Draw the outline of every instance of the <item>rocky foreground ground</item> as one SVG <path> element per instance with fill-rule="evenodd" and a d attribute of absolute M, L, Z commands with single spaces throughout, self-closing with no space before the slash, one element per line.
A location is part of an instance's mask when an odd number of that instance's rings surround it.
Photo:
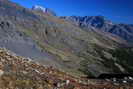
<path fill-rule="evenodd" d="M 133 89 L 133 85 L 131 84 L 120 84 L 116 85 L 110 82 L 106 82 L 103 80 L 94 80 L 79 78 L 74 77 L 66 73 L 60 71 L 52 67 L 48 67 L 43 65 L 38 64 L 40 63 L 35 63 L 34 61 L 30 59 L 17 56 L 13 53 L 10 52 L 5 49 L 0 49 L 0 89 Z"/>

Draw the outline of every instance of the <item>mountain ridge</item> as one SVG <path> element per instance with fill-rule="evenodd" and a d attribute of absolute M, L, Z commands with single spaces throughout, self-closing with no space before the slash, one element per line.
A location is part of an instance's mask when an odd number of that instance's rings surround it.
<path fill-rule="evenodd" d="M 80 27 L 83 28 L 85 27 L 88 28 L 92 27 L 97 30 L 102 30 L 102 31 L 110 33 L 119 37 L 125 40 L 130 43 L 132 43 L 133 39 L 132 41 L 133 36 L 133 32 L 132 28 L 133 30 L 133 25 L 131 24 L 123 24 L 119 23 L 121 24 L 116 24 L 111 21 L 107 19 L 103 16 L 67 16 L 65 17 L 60 17 L 68 20 L 69 20 L 73 22 Z"/>

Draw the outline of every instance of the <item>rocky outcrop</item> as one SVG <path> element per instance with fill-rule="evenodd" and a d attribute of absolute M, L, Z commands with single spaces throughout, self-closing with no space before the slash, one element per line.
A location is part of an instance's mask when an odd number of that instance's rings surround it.
<path fill-rule="evenodd" d="M 32 7 L 32 10 L 43 12 L 44 14 L 53 15 L 51 16 L 56 16 L 56 13 L 50 9 L 48 8 L 43 7 L 38 5 L 36 5 Z"/>
<path fill-rule="evenodd" d="M 110 89 L 118 89 L 124 87 L 129 88 L 133 87 L 132 84 L 116 85 L 115 85 L 110 82 L 103 80 L 93 80 L 89 79 L 77 78 L 65 73 L 66 72 L 62 72 L 52 67 L 47 67 L 38 63 L 35 62 L 28 58 L 25 58 L 18 56 L 10 51 L 9 51 L 5 49 L 1 49 L 0 47 L 0 88 L 3 89 L 11 88 L 16 89 L 46 89 L 44 88 L 49 89 L 105 89 L 103 88 Z"/>

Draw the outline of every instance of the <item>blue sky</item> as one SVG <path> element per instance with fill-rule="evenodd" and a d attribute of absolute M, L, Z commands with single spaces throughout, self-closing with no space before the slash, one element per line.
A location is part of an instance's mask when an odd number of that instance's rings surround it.
<path fill-rule="evenodd" d="M 50 8 L 56 12 L 58 14 L 56 15 L 63 16 L 69 16 L 73 15 L 82 16 L 95 16 L 100 15 L 104 16 L 109 19 L 113 21 L 113 22 L 120 23 L 120 22 L 122 23 L 126 23 L 133 24 L 133 0 L 10 0 L 17 3 L 27 8 L 31 8 L 34 5 L 39 5 Z"/>

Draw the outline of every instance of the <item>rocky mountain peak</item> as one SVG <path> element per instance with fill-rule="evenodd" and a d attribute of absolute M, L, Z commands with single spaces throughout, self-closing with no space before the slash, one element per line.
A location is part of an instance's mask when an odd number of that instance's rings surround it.
<path fill-rule="evenodd" d="M 77 25 L 82 28 L 85 28 L 83 27 L 90 29 L 90 27 L 94 28 L 95 30 L 99 30 L 101 31 L 110 33 L 119 37 L 125 40 L 130 43 L 133 43 L 133 26 L 128 24 L 116 24 L 111 21 L 107 19 L 103 16 L 71 16 L 67 17 L 60 17 L 66 19 L 73 22 Z"/>
<path fill-rule="evenodd" d="M 32 7 L 32 10 L 40 11 L 44 13 L 49 15 L 56 16 L 56 13 L 50 9 L 39 5 L 36 5 Z"/>
<path fill-rule="evenodd" d="M 75 16 L 61 17 L 62 18 L 66 18 L 64 19 L 70 20 L 78 24 L 79 26 L 84 27 L 89 27 L 90 29 L 90 26 L 98 28 L 104 27 L 103 26 L 105 23 L 110 24 L 114 24 L 112 22 L 108 20 L 103 16 L 99 16 L 101 15 L 97 16 Z"/>
<path fill-rule="evenodd" d="M 46 8 L 38 5 L 36 5 L 32 7 L 33 10 L 37 10 L 41 11 L 45 13 L 46 12 Z"/>

